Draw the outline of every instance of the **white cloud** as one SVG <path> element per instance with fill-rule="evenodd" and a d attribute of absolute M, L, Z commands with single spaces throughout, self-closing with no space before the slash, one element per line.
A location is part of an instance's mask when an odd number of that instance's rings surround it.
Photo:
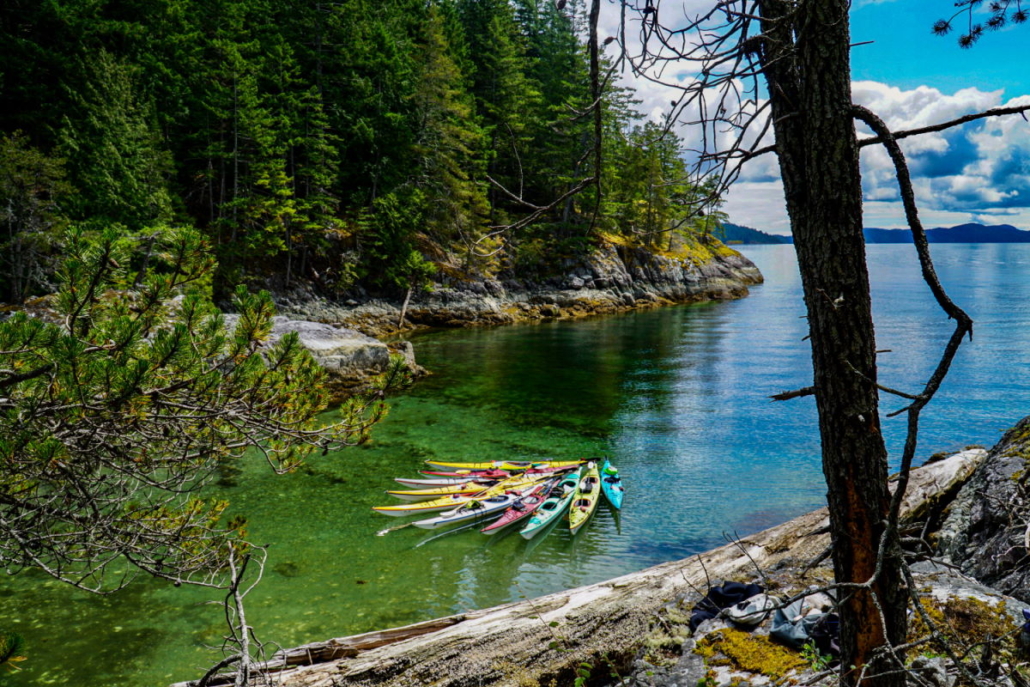
<path fill-rule="evenodd" d="M 900 141 L 907 156 L 921 215 L 926 226 L 946 225 L 972 221 L 1009 222 L 1030 230 L 1030 124 L 1017 115 L 984 120 Z M 872 81 L 856 81 L 852 84 L 854 101 L 869 108 L 896 131 L 923 127 L 1002 105 L 1030 104 L 1030 94 L 1005 100 L 1003 92 L 966 88 L 947 94 L 927 85 L 907 89 Z M 733 221 L 775 233 L 789 233 L 776 157 L 770 154 L 749 161 L 727 198 L 725 208 Z M 893 166 L 882 146 L 866 146 L 861 153 L 866 226 L 897 227 L 905 224 Z M 635 77 L 627 68 L 621 77 L 622 84 L 635 88 L 642 115 L 659 122 L 670 113 L 672 101 L 679 101 L 683 91 Z M 693 16 L 710 6 L 710 0 L 688 0 L 681 5 L 662 3 L 664 18 Z M 668 63 L 663 80 L 685 87 L 692 83 L 695 75 L 682 69 L 682 63 Z M 617 35 L 620 18 L 616 3 L 606 4 L 602 18 L 602 35 Z M 702 147 L 701 127 L 680 125 L 677 130 L 689 149 Z M 629 12 L 627 30 L 631 51 L 639 51 L 639 21 Z M 708 136 L 710 150 L 712 141 L 724 149 L 733 141 L 733 134 L 724 130 Z M 681 115 L 680 122 L 698 119 L 697 107 Z M 860 136 L 872 135 L 867 126 L 857 126 Z M 770 131 L 763 145 L 774 141 Z M 891 0 L 862 0 L 870 3 Z"/>
<path fill-rule="evenodd" d="M 790 235 L 790 226 L 785 204 L 782 182 L 778 179 L 770 182 L 741 182 L 734 185 L 727 196 L 723 210 L 728 213 L 731 221 L 770 233 L 785 235 Z"/>
<path fill-rule="evenodd" d="M 925 226 L 948 226 L 964 222 L 1009 223 L 1030 230 L 1030 124 L 1017 115 L 984 119 L 946 130 L 901 141 L 909 164 L 922 220 Z M 853 84 L 854 99 L 879 115 L 893 130 L 900 131 L 948 121 L 993 107 L 1030 104 L 1030 95 L 1004 100 L 1002 91 L 982 91 L 970 87 L 948 95 L 926 86 L 905 90 L 885 84 L 865 81 Z M 903 227 L 905 222 L 893 165 L 882 146 L 868 146 L 861 149 L 866 226 Z M 726 206 L 734 222 L 783 233 L 784 217 L 775 217 L 767 227 L 762 222 L 770 216 L 771 194 L 781 188 L 780 182 L 759 181 L 776 170 L 767 160 L 755 161 L 759 165 L 746 173 L 745 194 L 732 193 Z M 872 134 L 865 126 L 859 126 L 860 135 Z"/>

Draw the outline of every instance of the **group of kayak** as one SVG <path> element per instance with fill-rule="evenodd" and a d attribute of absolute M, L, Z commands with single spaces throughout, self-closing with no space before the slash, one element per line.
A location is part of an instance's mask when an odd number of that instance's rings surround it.
<path fill-rule="evenodd" d="M 440 513 L 432 517 L 410 523 L 420 528 L 435 529 L 461 523 L 491 521 L 481 532 L 493 535 L 517 524 L 522 525 L 520 534 L 529 540 L 560 518 L 567 510 L 570 529 L 574 535 L 592 516 L 603 494 L 614 508 L 621 509 L 624 490 L 618 471 L 607 458 L 571 461 L 463 463 L 426 462 L 435 470 L 422 471 L 424 477 L 416 479 L 396 478 L 397 482 L 414 489 L 388 491 L 387 493 L 406 502 L 402 505 L 374 507 L 377 512 L 393 516 Z"/>

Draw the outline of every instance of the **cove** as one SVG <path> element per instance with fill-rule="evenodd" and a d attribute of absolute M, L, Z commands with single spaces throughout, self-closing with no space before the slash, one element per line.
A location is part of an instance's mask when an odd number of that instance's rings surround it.
<path fill-rule="evenodd" d="M 792 246 L 744 247 L 767 279 L 743 300 L 674 307 L 583 321 L 432 332 L 413 338 L 420 362 L 435 373 L 395 400 L 372 445 L 313 460 L 293 476 L 270 476 L 258 461 L 245 465 L 238 485 L 212 489 L 249 517 L 251 540 L 271 547 L 264 581 L 249 598 L 248 615 L 260 638 L 289 645 L 393 626 L 591 583 L 719 546 L 727 534 L 746 535 L 821 505 L 823 497 L 813 399 L 772 403 L 769 395 L 810 384 L 804 311 Z M 23 633 L 29 657 L 22 672 L 6 677 L 10 685 L 160 685 L 198 677 L 217 657 L 208 648 L 221 640 L 220 611 L 201 604 L 217 594 L 144 581 L 110 598 L 87 597 L 39 575 L 23 573 L 0 584 L 0 625 Z M 443 538 L 410 527 L 378 538 L 376 532 L 405 521 L 376 515 L 369 508 L 387 502 L 393 476 L 415 475 L 424 460 L 525 459 L 608 454 L 621 469 L 628 490 L 620 516 L 602 505 L 595 519 L 574 539 L 561 529 L 528 544 L 516 535 L 487 538 L 470 531 Z M 973 443 L 989 444 L 1028 410 L 1030 349 L 1023 336 L 1030 323 L 1030 246 L 1024 245 L 933 245 L 942 283 L 976 321 L 974 342 L 965 344 L 945 385 L 924 416 L 919 457 Z M 911 392 L 922 386 L 952 329 L 922 284 L 910 246 L 868 246 L 878 333 L 882 383 Z M 904 419 L 883 419 L 892 458 L 901 451 Z M 884 397 L 885 412 L 901 407 L 901 401 Z"/>

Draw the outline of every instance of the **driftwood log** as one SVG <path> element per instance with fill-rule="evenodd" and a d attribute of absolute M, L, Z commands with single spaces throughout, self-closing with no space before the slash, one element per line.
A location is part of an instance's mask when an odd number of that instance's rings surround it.
<path fill-rule="evenodd" d="M 422 685 L 441 687 L 563 685 L 572 684 L 576 665 L 586 660 L 625 664 L 636 652 L 665 605 L 726 579 L 755 579 L 762 571 L 794 566 L 799 570 L 825 553 L 829 545 L 827 511 L 822 509 L 689 559 L 667 563 L 601 583 L 527 600 L 397 628 L 315 643 L 280 652 L 262 667 L 284 687 L 412 687 Z M 902 512 L 909 521 L 923 517 L 943 504 L 969 476 L 986 454 L 982 449 L 971 449 L 913 471 Z M 232 684 L 233 674 L 221 674 L 209 682 L 211 686 Z M 192 687 L 193 683 L 180 683 L 172 687 Z"/>

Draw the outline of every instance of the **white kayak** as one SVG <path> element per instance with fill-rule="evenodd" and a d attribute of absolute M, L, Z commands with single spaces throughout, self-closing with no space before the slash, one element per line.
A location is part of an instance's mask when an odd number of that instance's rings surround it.
<path fill-rule="evenodd" d="M 411 524 L 424 529 L 434 529 L 472 520 L 483 520 L 498 517 L 523 496 L 518 492 L 507 492 L 488 497 L 473 499 L 450 511 L 445 512 L 433 518 L 417 521 Z"/>

